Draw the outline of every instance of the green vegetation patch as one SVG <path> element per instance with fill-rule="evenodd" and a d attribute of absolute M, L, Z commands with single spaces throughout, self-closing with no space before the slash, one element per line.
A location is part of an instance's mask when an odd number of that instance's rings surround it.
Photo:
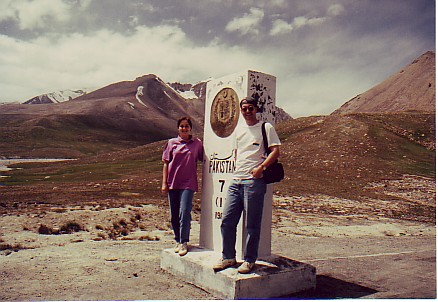
<path fill-rule="evenodd" d="M 1 183 L 5 185 L 30 184 L 34 184 L 40 182 L 96 182 L 105 180 L 118 179 L 135 174 L 157 171 L 161 171 L 162 167 L 160 158 L 137 159 L 127 159 L 118 161 L 83 163 L 78 163 L 72 162 L 67 164 L 61 165 L 54 163 L 17 164 L 12 167 L 21 169 L 13 170 L 6 173 L 8 177 L 1 180 Z"/>

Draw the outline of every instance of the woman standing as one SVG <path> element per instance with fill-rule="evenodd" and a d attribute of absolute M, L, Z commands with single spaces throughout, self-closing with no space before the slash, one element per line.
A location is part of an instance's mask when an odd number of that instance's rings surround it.
<path fill-rule="evenodd" d="M 192 122 L 190 118 L 184 116 L 177 120 L 178 133 L 178 137 L 170 139 L 165 146 L 162 158 L 163 164 L 163 172 L 162 193 L 168 195 L 170 206 L 172 228 L 174 232 L 176 244 L 175 252 L 182 256 L 187 255 L 190 232 L 192 203 L 194 192 L 198 190 L 197 167 L 197 161 L 202 161 L 203 157 L 203 147 L 202 143 L 198 138 L 194 138 L 191 133 L 192 127 Z"/>

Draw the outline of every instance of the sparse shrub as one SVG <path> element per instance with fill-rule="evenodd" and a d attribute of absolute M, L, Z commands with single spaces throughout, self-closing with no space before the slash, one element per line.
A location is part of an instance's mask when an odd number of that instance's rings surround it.
<path fill-rule="evenodd" d="M 68 211 L 66 208 L 54 208 L 50 210 L 54 211 L 52 212 L 59 213 L 64 213 Z"/>
<path fill-rule="evenodd" d="M 120 228 L 121 227 L 119 223 L 117 222 L 113 222 L 113 228 L 116 230 Z"/>
<path fill-rule="evenodd" d="M 171 225 L 168 221 L 168 223 L 162 224 L 158 225 L 160 224 L 156 224 L 155 226 L 158 230 L 165 231 L 169 229 L 171 229 Z"/>
<path fill-rule="evenodd" d="M 73 221 L 69 221 L 61 227 L 60 232 L 60 233 L 65 234 L 71 234 L 75 232 L 79 232 L 85 229 L 78 223 Z"/>
<path fill-rule="evenodd" d="M 0 243 L 0 251 L 8 250 L 12 250 L 13 249 L 12 245 L 5 243 Z"/>
<path fill-rule="evenodd" d="M 39 234 L 48 235 L 70 234 L 71 234 L 75 232 L 83 231 L 85 229 L 79 223 L 72 221 L 70 221 L 66 223 L 59 229 L 56 228 L 52 228 L 43 224 L 39 225 L 38 232 Z"/>
<path fill-rule="evenodd" d="M 131 213 L 130 217 L 125 217 L 116 219 L 112 221 L 112 225 L 105 227 L 101 225 L 97 225 L 94 227 L 98 230 L 104 231 L 108 235 L 104 237 L 103 236 L 99 236 L 104 239 L 108 239 L 115 240 L 120 239 L 120 237 L 128 236 L 132 232 L 136 229 L 139 228 L 143 230 L 147 230 L 147 226 L 143 223 L 141 221 L 143 217 L 141 213 L 134 209 L 130 208 Z M 128 238 L 122 238 L 122 240 L 132 240 Z M 149 240 L 160 240 L 158 239 L 150 238 Z"/>
<path fill-rule="evenodd" d="M 107 239 L 107 235 L 105 233 L 101 232 L 100 231 L 97 235 L 98 237 L 104 240 Z"/>
<path fill-rule="evenodd" d="M 149 234 L 139 237 L 139 240 L 142 241 L 159 241 L 160 239 L 159 237 L 150 235 L 151 234 Z"/>
<path fill-rule="evenodd" d="M 125 227 L 120 230 L 120 234 L 123 236 L 125 236 L 129 235 L 130 231 L 130 230 Z"/>
<path fill-rule="evenodd" d="M 118 233 L 114 230 L 113 230 L 109 232 L 108 237 L 113 240 L 116 240 L 118 236 Z"/>
<path fill-rule="evenodd" d="M 45 235 L 49 235 L 53 234 L 53 229 L 45 225 L 41 224 L 38 229 L 38 233 L 41 234 Z"/>
<path fill-rule="evenodd" d="M 18 252 L 20 250 L 26 249 L 26 247 L 25 247 L 20 244 L 13 245 L 5 243 L 0 243 L 0 251 L 10 250 L 11 251 Z"/>
<path fill-rule="evenodd" d="M 122 237 L 121 240 L 126 241 L 131 241 L 136 240 L 134 238 L 126 237 Z"/>

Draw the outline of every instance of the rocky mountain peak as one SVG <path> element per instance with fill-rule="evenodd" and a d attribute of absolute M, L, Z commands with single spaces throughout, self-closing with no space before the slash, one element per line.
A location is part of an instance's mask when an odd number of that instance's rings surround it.
<path fill-rule="evenodd" d="M 401 112 L 412 111 L 435 113 L 436 83 L 436 76 L 435 71 L 436 67 L 435 58 L 436 56 L 434 52 L 428 51 L 401 70 L 367 91 L 351 99 L 334 112 L 332 114 L 367 113 Z"/>

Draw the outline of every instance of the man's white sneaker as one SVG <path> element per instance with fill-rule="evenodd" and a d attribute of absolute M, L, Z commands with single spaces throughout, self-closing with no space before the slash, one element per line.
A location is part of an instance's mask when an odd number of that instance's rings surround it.
<path fill-rule="evenodd" d="M 188 244 L 186 243 L 184 243 L 180 245 L 180 247 L 179 252 L 178 252 L 180 256 L 183 256 L 187 254 L 188 252 Z"/>
<path fill-rule="evenodd" d="M 246 274 L 250 272 L 253 268 L 255 264 L 256 263 L 253 263 L 245 261 L 246 262 L 244 262 L 239 266 L 238 271 L 239 273 Z"/>
<path fill-rule="evenodd" d="M 174 250 L 175 253 L 179 253 L 181 246 L 181 244 L 180 243 L 176 243 Z"/>
<path fill-rule="evenodd" d="M 213 266 L 213 270 L 215 271 L 218 271 L 223 270 L 227 268 L 235 265 L 236 264 L 236 260 L 235 258 L 231 259 L 227 259 L 222 258 Z"/>

